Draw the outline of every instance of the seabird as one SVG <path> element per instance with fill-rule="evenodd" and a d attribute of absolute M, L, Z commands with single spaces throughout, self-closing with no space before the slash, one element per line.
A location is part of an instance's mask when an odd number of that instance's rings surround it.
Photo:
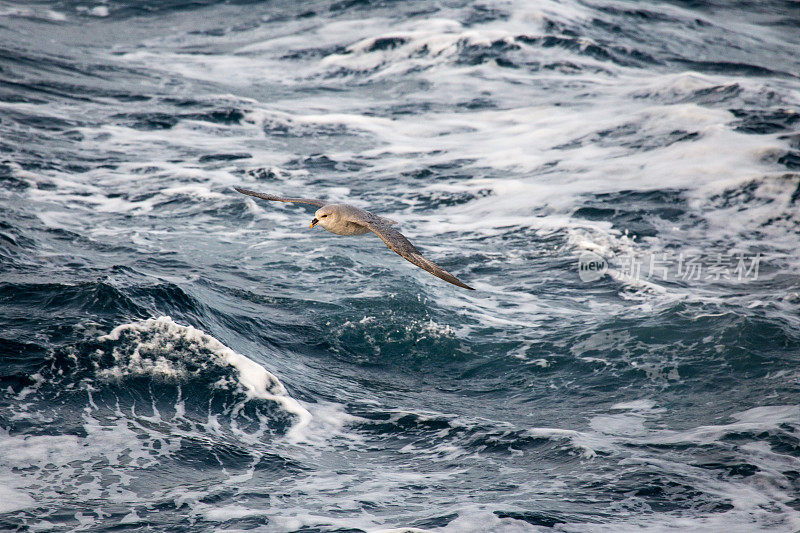
<path fill-rule="evenodd" d="M 361 235 L 371 232 L 375 234 L 392 250 L 413 264 L 450 283 L 469 290 L 474 290 L 438 265 L 424 257 L 418 249 L 402 234 L 391 226 L 398 223 L 394 221 L 377 215 L 349 204 L 326 204 L 320 200 L 299 198 L 287 198 L 234 187 L 240 193 L 267 200 L 284 202 L 310 204 L 319 208 L 308 227 L 312 228 L 318 225 L 335 234 L 344 236 Z"/>

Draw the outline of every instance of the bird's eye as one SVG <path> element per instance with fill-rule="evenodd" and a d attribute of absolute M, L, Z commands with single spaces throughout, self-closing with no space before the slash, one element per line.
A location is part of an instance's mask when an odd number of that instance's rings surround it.
<path fill-rule="evenodd" d="M 328 216 L 326 213 L 325 215 L 321 215 L 321 218 L 324 218 Z"/>

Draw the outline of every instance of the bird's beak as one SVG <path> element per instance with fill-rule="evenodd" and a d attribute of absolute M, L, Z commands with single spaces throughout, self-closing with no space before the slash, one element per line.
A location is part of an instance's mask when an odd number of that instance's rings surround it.
<path fill-rule="evenodd" d="M 313 228 L 319 221 L 317 218 L 313 218 L 309 226 L 309 228 Z"/>

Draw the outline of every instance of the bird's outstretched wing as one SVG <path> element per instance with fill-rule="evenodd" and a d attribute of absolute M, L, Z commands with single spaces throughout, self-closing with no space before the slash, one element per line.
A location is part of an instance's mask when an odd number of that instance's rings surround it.
<path fill-rule="evenodd" d="M 313 205 L 318 207 L 322 207 L 326 204 L 319 200 L 314 199 L 292 198 L 286 198 L 264 193 L 261 193 L 236 187 L 234 187 L 235 190 L 243 194 L 267 200 L 294 203 L 301 203 Z"/>
<path fill-rule="evenodd" d="M 375 218 L 369 217 L 365 220 L 359 222 L 382 239 L 385 244 L 392 250 L 413 264 L 450 283 L 466 289 L 473 290 L 475 289 L 463 283 L 457 278 L 433 262 L 425 258 L 413 244 L 402 234 L 398 231 L 382 221 L 376 215 Z"/>

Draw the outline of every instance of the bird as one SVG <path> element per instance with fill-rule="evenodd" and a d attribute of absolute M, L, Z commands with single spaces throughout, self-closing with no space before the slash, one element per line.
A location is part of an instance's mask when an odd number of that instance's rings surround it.
<path fill-rule="evenodd" d="M 313 228 L 318 225 L 332 233 L 345 236 L 363 235 L 370 232 L 376 235 L 392 250 L 408 261 L 437 277 L 452 284 L 468 290 L 475 290 L 435 263 L 425 258 L 417 248 L 401 233 L 391 226 L 398 224 L 394 220 L 383 217 L 349 204 L 327 204 L 321 200 L 301 198 L 290 198 L 234 187 L 237 192 L 265 200 L 292 203 L 310 204 L 319 207 L 308 227 Z"/>

